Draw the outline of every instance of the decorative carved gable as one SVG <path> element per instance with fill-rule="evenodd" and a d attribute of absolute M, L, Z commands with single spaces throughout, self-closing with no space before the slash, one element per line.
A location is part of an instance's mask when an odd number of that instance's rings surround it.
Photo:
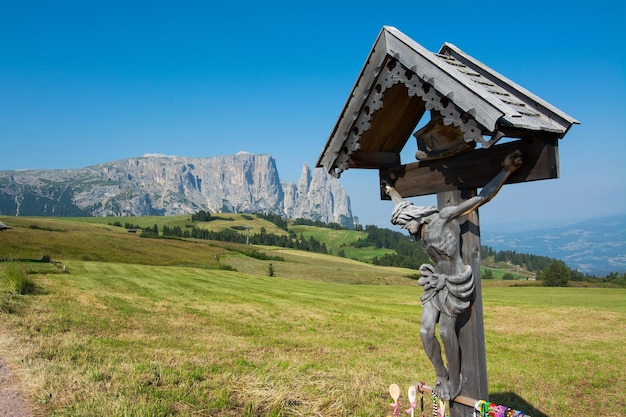
<path fill-rule="evenodd" d="M 479 147 L 487 149 L 504 137 L 519 138 L 537 137 L 546 134 L 548 138 L 563 137 L 573 123 L 577 121 L 446 42 L 439 53 L 431 53 L 393 27 L 384 27 L 376 41 L 319 159 L 317 165 L 337 177 L 349 167 L 386 169 L 401 166 L 400 153 L 414 132 L 417 142 L 416 158 L 423 161 L 452 157 Z M 430 115 L 430 121 L 415 133 L 415 130 L 427 111 Z"/>

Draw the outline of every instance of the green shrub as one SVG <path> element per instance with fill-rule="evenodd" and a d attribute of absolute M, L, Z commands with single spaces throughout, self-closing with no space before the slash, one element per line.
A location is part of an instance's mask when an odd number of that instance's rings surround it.
<path fill-rule="evenodd" d="M 219 267 L 220 270 L 233 271 L 237 271 L 237 269 L 230 265 L 226 264 L 220 264 Z"/>
<path fill-rule="evenodd" d="M 7 283 L 10 291 L 24 295 L 33 293 L 35 289 L 35 283 L 29 276 L 25 266 L 16 262 L 10 262 L 6 268 L 6 273 Z"/>

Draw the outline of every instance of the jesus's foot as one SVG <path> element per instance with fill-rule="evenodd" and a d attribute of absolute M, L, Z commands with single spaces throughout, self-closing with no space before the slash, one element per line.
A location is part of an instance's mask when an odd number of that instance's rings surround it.
<path fill-rule="evenodd" d="M 461 393 L 462 385 L 461 383 L 462 379 L 461 377 L 456 383 L 452 381 L 449 380 L 448 383 L 449 396 L 448 400 L 452 400 L 458 396 Z"/>
<path fill-rule="evenodd" d="M 437 378 L 437 380 L 434 386 L 432 391 L 434 395 L 444 400 L 448 400 L 447 396 L 449 396 L 448 391 L 448 381 L 447 379 Z"/>
<path fill-rule="evenodd" d="M 461 390 L 461 385 L 460 380 L 457 384 L 447 379 L 443 380 L 438 378 L 436 383 L 433 389 L 433 394 L 440 398 L 441 400 L 448 401 L 452 400 L 460 394 Z"/>

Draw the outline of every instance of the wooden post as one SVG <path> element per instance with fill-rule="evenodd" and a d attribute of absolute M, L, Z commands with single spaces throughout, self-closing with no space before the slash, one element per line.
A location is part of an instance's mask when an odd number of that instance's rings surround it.
<path fill-rule="evenodd" d="M 475 299 L 468 309 L 457 318 L 457 327 L 461 354 L 462 396 L 484 400 L 488 400 L 488 392 L 482 299 L 482 293 L 480 275 L 481 251 L 479 218 L 478 209 L 458 219 L 461 227 L 461 254 L 464 263 L 472 267 L 475 283 Z M 442 192 L 437 194 L 437 202 L 439 210 L 447 206 L 458 205 L 465 200 L 477 195 L 477 189 Z M 472 417 L 474 408 L 458 403 L 450 402 L 450 417 Z"/>

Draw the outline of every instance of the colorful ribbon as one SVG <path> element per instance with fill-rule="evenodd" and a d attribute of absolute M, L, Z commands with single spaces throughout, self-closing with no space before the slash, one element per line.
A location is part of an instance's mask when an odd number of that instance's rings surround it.
<path fill-rule="evenodd" d="M 477 417 L 530 417 L 522 412 L 517 410 L 511 409 L 507 407 L 482 400 L 476 402 L 474 409 L 474 416 Z"/>
<path fill-rule="evenodd" d="M 394 403 L 390 403 L 390 406 L 393 407 L 393 416 L 396 417 L 398 416 L 399 407 L 403 404 L 399 401 L 398 401 Z"/>

